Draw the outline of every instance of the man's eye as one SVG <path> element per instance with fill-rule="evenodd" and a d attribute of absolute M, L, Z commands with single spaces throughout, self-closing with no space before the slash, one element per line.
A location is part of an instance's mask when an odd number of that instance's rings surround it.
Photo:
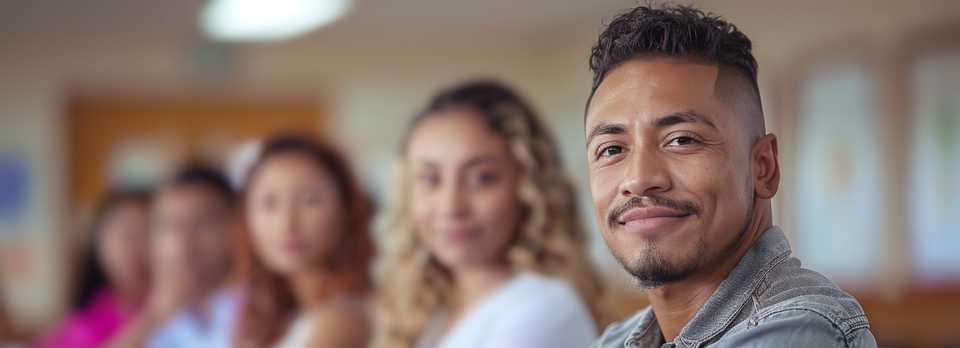
<path fill-rule="evenodd" d="M 613 145 L 602 148 L 599 154 L 599 157 L 606 157 L 613 156 L 619 154 L 623 152 L 623 148 L 620 146 L 616 145 Z"/>
<path fill-rule="evenodd" d="M 683 146 L 692 145 L 700 143 L 700 141 L 692 137 L 686 136 L 680 136 L 672 139 L 667 145 L 670 146 Z"/>

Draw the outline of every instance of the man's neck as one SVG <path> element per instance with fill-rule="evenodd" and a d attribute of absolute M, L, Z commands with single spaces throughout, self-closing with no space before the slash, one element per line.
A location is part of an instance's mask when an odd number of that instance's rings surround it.
<path fill-rule="evenodd" d="M 209 324 L 211 316 L 212 316 L 210 304 L 214 295 L 220 288 L 219 284 L 215 285 L 212 283 L 206 285 L 201 289 L 199 289 L 191 296 L 187 306 L 183 309 L 198 322 L 203 327 L 207 327 Z"/>
<path fill-rule="evenodd" d="M 196 279 L 194 284 L 188 292 L 185 309 L 192 315 L 202 322 L 207 320 L 210 315 L 210 304 L 214 297 L 228 282 L 228 272 L 224 271 L 218 271 L 216 272 L 203 272 L 208 275 L 204 278 Z"/>
<path fill-rule="evenodd" d="M 685 326 L 689 323 L 726 278 L 765 230 L 772 226 L 772 219 L 769 213 L 769 205 L 763 206 L 758 205 L 739 247 L 718 263 L 714 262 L 706 264 L 717 266 L 704 269 L 700 272 L 682 281 L 671 283 L 655 288 L 646 291 L 661 331 L 666 341 L 671 342 L 677 337 Z"/>
<path fill-rule="evenodd" d="M 668 284 L 655 288 L 646 291 L 664 339 L 668 342 L 673 341 L 713 294 L 726 275 L 715 272 L 708 277 L 697 277 L 701 279 L 688 279 L 684 281 Z"/>

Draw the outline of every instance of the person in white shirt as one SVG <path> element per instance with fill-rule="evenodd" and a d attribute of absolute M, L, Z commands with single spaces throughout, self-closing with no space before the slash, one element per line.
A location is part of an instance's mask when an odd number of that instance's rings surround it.
<path fill-rule="evenodd" d="M 472 81 L 440 92 L 413 121 L 404 141 L 398 166 L 395 199 L 390 220 L 386 225 L 387 253 L 382 262 L 374 348 L 439 348 L 586 347 L 596 338 L 598 320 L 604 320 L 598 304 L 603 289 L 587 258 L 585 248 L 587 239 L 579 218 L 573 186 L 563 170 L 557 146 L 530 106 L 506 86 L 490 81 Z"/>

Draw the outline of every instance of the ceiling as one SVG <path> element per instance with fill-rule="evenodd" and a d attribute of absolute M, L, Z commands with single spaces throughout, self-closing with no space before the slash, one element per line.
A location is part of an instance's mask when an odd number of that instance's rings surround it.
<path fill-rule="evenodd" d="M 438 37 L 488 41 L 507 40 L 519 41 L 542 37 L 562 41 L 572 33 L 588 37 L 598 32 L 602 24 L 617 13 L 644 0 L 356 0 L 346 17 L 334 24 L 292 41 L 331 47 L 340 47 L 379 38 L 408 37 L 423 41 Z M 193 42 L 202 36 L 198 33 L 197 17 L 206 0 L 4 0 L 0 8 L 0 43 L 10 47 L 39 47 L 74 44 L 92 47 L 112 47 L 144 44 L 173 47 L 184 41 Z M 782 47 L 813 45 L 819 42 L 847 40 L 851 37 L 881 36 L 960 17 L 960 0 L 847 0 L 838 2 L 827 0 L 682 0 L 678 3 L 690 3 L 721 14 L 751 36 L 760 55 L 769 55 L 768 60 L 787 61 L 792 53 Z M 534 36 L 523 33 L 548 34 Z"/>
<path fill-rule="evenodd" d="M 514 30 L 549 30 L 566 26 L 593 22 L 620 9 L 629 7 L 635 2 L 628 0 L 522 0 L 451 1 L 447 0 L 355 0 L 348 16 L 334 25 L 339 29 L 367 31 L 424 31 L 438 28 L 472 30 L 495 28 Z M 3 37 L 53 37 L 125 33 L 132 36 L 153 37 L 189 37 L 198 35 L 196 20 L 204 2 L 200 0 L 165 0 L 161 1 L 123 0 L 56 1 L 52 0 L 6 0 L 0 8 L 0 32 Z"/>
<path fill-rule="evenodd" d="M 550 31 L 574 28 L 599 28 L 600 23 L 621 10 L 635 5 L 637 0 L 398 0 L 355 0 L 349 15 L 333 25 L 340 32 L 375 32 L 434 31 L 441 27 L 443 31 L 468 30 Z M 0 7 L 0 38 L 37 39 L 121 34 L 136 38 L 192 38 L 198 36 L 196 19 L 204 0 L 85 0 L 81 1 L 49 0 L 5 0 Z M 849 18 L 862 21 L 867 17 L 888 16 L 892 18 L 903 12 L 917 11 L 918 6 L 926 11 L 957 11 L 960 1 L 942 0 L 929 0 L 910 2 L 895 0 L 799 1 L 783 0 L 689 0 L 680 3 L 693 3 L 720 12 L 746 27 L 755 22 L 765 26 L 792 19 L 801 19 L 810 24 L 813 19 L 830 17 L 834 20 Z"/>

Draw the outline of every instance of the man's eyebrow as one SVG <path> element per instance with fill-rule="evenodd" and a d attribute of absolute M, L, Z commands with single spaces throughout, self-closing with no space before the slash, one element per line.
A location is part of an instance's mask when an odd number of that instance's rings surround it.
<path fill-rule="evenodd" d="M 653 123 L 656 128 L 661 128 L 683 123 L 703 123 L 715 129 L 719 129 L 714 123 L 704 116 L 692 110 L 688 110 L 686 111 L 672 113 L 656 119 Z"/>
<path fill-rule="evenodd" d="M 588 145 L 592 142 L 594 138 L 601 135 L 610 134 L 624 134 L 627 130 L 625 125 L 621 123 L 602 122 L 592 128 L 587 138 L 586 144 Z"/>

